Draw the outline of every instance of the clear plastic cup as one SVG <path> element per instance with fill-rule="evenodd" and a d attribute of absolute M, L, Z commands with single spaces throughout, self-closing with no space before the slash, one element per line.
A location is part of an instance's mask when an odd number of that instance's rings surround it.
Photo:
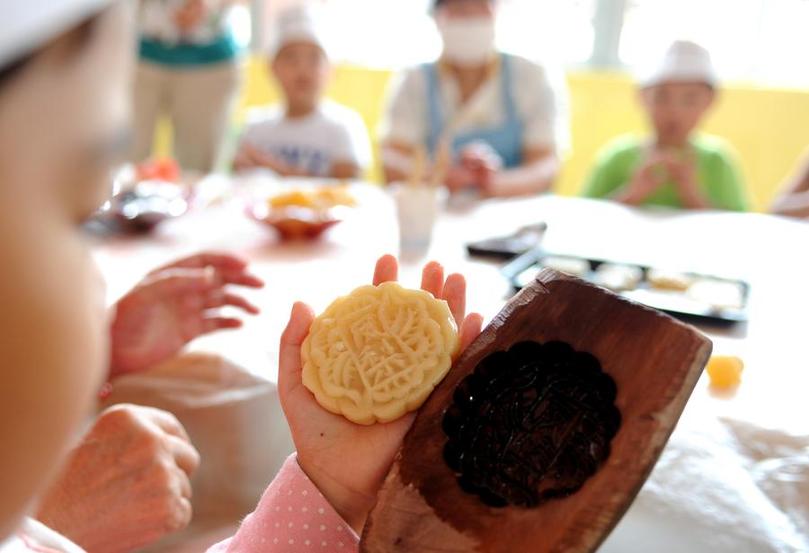
<path fill-rule="evenodd" d="M 400 249 L 404 253 L 426 252 L 429 248 L 438 211 L 439 203 L 439 188 L 430 186 L 416 186 L 404 184 L 393 184 L 392 189 L 396 205 L 400 239 Z"/>

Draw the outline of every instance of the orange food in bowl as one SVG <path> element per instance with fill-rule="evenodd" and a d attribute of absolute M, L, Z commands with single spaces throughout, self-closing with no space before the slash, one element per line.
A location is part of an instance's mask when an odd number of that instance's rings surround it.
<path fill-rule="evenodd" d="M 300 207 L 314 208 L 314 198 L 312 194 L 305 191 L 297 190 L 296 191 L 288 192 L 277 195 L 270 198 L 268 204 L 271 209 L 275 209 L 293 206 Z"/>
<path fill-rule="evenodd" d="M 307 208 L 315 210 L 321 210 L 328 209 L 339 206 L 352 207 L 356 205 L 356 201 L 345 186 L 324 186 L 312 189 L 298 189 L 276 195 L 270 198 L 268 204 L 271 209 L 291 207 L 296 207 Z"/>
<path fill-rule="evenodd" d="M 277 230 L 283 239 L 316 239 L 328 229 L 342 221 L 345 208 L 356 206 L 356 201 L 346 185 L 327 185 L 316 188 L 307 188 L 295 189 L 275 195 L 260 204 L 254 204 L 248 212 L 252 218 Z"/>

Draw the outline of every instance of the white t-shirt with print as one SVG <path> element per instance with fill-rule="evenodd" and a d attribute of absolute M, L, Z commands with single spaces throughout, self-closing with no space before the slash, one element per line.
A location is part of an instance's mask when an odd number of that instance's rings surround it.
<path fill-rule="evenodd" d="M 544 66 L 518 56 L 511 56 L 512 94 L 519 117 L 524 126 L 524 147 L 547 147 L 562 153 L 570 147 L 570 138 L 567 90 L 562 76 L 550 73 Z M 408 69 L 399 76 L 393 86 L 381 131 L 382 139 L 410 144 L 426 144 L 429 133 L 429 100 L 426 76 L 422 65 Z M 501 125 L 507 117 L 500 71 L 494 71 L 488 79 L 466 103 L 462 104 L 460 90 L 455 80 L 445 71 L 438 69 L 441 107 L 443 120 L 451 125 L 454 134 L 463 134 L 483 128 L 491 128 Z"/>
<path fill-rule="evenodd" d="M 323 101 L 315 112 L 303 118 L 288 118 L 281 106 L 252 110 L 240 141 L 282 160 L 292 166 L 302 169 L 315 176 L 328 176 L 334 162 L 351 162 L 365 170 L 371 163 L 371 148 L 366 127 L 360 115 L 348 108 L 330 101 Z"/>

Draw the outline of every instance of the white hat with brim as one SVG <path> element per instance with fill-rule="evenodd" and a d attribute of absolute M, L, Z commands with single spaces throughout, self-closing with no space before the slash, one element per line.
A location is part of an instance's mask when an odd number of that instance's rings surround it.
<path fill-rule="evenodd" d="M 693 42 L 687 41 L 676 41 L 668 49 L 661 60 L 644 71 L 640 72 L 638 82 L 643 89 L 669 82 L 690 82 L 703 83 L 715 88 L 718 83 L 718 77 L 709 52 L 703 47 Z"/>
<path fill-rule="evenodd" d="M 292 43 L 301 42 L 314 44 L 327 53 L 326 42 L 321 23 L 313 7 L 307 6 L 298 6 L 285 11 L 279 15 L 270 38 L 270 43 L 267 53 L 273 59 L 286 46 Z"/>
<path fill-rule="evenodd" d="M 114 0 L 0 0 L 0 37 L 0 69 L 35 50 L 60 34 L 72 28 L 110 4 Z"/>

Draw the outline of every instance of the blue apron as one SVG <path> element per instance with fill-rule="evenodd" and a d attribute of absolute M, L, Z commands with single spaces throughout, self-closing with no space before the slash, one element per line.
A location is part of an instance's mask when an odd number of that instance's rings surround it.
<path fill-rule="evenodd" d="M 523 124 L 519 117 L 513 93 L 512 57 L 503 53 L 501 57 L 500 73 L 505 119 L 501 125 L 495 127 L 478 129 L 457 135 L 453 138 L 452 149 L 454 157 L 467 145 L 476 142 L 485 142 L 499 154 L 503 161 L 505 168 L 513 168 L 521 165 L 523 156 Z M 430 152 L 436 152 L 446 124 L 441 107 L 440 84 L 437 62 L 422 65 L 426 77 L 428 90 L 429 122 L 428 147 Z"/>

